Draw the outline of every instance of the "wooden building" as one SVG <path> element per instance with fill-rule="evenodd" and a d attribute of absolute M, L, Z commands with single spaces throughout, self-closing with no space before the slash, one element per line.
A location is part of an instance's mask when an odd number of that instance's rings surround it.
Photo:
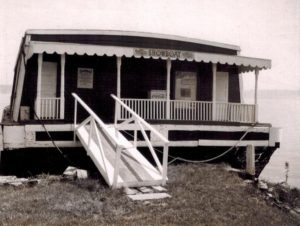
<path fill-rule="evenodd" d="M 171 149 L 177 147 L 188 147 L 196 149 L 212 147 L 227 147 L 244 148 L 250 145 L 255 146 L 257 150 L 269 150 L 268 158 L 279 145 L 279 130 L 268 124 L 259 122 L 258 114 L 257 93 L 259 70 L 272 68 L 270 60 L 240 56 L 240 50 L 238 46 L 181 37 L 149 33 L 89 30 L 28 30 L 23 37 L 15 69 L 14 81 L 9 114 L 2 123 L 3 150 L 40 147 L 53 147 L 53 141 L 60 147 L 67 148 L 84 146 L 83 138 L 75 139 L 74 132 L 80 123 L 86 121 L 91 128 L 92 121 L 98 125 L 94 129 L 107 127 L 106 131 L 99 132 L 105 137 L 110 136 L 108 130 L 113 127 L 117 131 L 123 131 L 124 138 L 131 134 L 134 146 L 167 146 Z M 255 87 L 254 104 L 243 103 L 242 78 L 244 72 L 252 72 L 255 79 Z M 147 137 L 142 138 L 138 130 Z M 116 136 L 114 142 L 118 142 L 118 136 Z"/>

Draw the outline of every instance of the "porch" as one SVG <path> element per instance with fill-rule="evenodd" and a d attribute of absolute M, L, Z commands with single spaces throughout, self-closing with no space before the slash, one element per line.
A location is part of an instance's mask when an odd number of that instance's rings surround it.
<path fill-rule="evenodd" d="M 37 95 L 35 101 L 35 107 L 36 117 L 43 120 L 54 120 L 71 121 L 73 117 L 72 112 L 72 101 L 66 94 L 76 91 L 100 117 L 104 119 L 109 115 L 111 116 L 108 122 L 115 120 L 123 121 L 132 117 L 120 106 L 113 104 L 110 95 L 113 93 L 145 120 L 160 121 L 164 120 L 177 121 L 221 122 L 246 123 L 252 123 L 257 122 L 257 104 L 247 104 L 241 103 L 241 90 L 238 72 L 239 67 L 225 65 L 220 63 L 186 62 L 156 59 L 143 59 L 118 57 L 76 56 L 62 54 L 56 62 L 56 67 L 50 72 L 42 53 L 37 56 L 38 65 L 37 82 Z M 77 85 L 79 81 L 74 74 L 78 66 L 78 61 L 89 77 L 88 86 L 83 89 Z M 58 67 L 61 71 L 54 78 L 55 87 L 51 97 L 45 95 L 45 86 L 48 90 L 46 76 L 54 74 Z M 254 69 L 256 82 L 255 89 L 255 103 L 257 103 L 257 89 L 258 69 Z M 100 68 L 99 62 L 104 62 Z M 86 66 L 83 62 L 88 62 Z M 106 68 L 101 67 L 105 64 Z M 150 94 L 153 90 L 154 95 Z"/>

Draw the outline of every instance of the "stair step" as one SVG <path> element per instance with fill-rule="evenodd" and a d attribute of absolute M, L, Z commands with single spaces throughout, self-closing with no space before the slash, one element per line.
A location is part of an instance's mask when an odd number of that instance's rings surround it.
<path fill-rule="evenodd" d="M 127 195 L 130 199 L 131 199 L 135 201 L 139 201 L 148 200 L 158 199 L 171 198 L 171 196 L 169 194 L 165 193 L 146 193 L 148 194 L 143 194 Z"/>

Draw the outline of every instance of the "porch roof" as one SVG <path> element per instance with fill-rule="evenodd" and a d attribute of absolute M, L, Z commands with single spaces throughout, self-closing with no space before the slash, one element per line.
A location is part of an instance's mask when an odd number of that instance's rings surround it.
<path fill-rule="evenodd" d="M 29 59 L 33 54 L 37 53 L 46 53 L 51 54 L 55 53 L 60 54 L 67 54 L 71 55 L 75 54 L 80 55 L 88 55 L 107 56 L 128 57 L 161 59 L 165 60 L 167 59 L 185 61 L 190 61 L 210 63 L 217 63 L 221 64 L 234 65 L 238 66 L 240 72 L 247 72 L 252 71 L 256 69 L 271 69 L 271 60 L 248 57 L 233 55 L 209 53 L 177 50 L 173 50 L 144 48 L 140 48 L 117 46 L 92 45 L 88 44 L 63 43 L 57 42 L 52 42 L 30 41 L 27 46 L 28 50 L 27 59 Z"/>

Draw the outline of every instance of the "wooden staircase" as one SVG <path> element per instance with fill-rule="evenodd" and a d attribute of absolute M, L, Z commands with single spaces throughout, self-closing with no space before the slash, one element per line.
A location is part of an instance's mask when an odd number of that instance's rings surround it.
<path fill-rule="evenodd" d="M 131 122 L 133 121 L 139 125 L 144 138 L 148 145 L 149 149 L 156 164 L 156 166 L 152 165 L 139 151 L 136 146 L 136 136 L 137 132 L 135 131 L 134 141 L 132 143 L 126 139 L 118 129 L 118 124 L 108 126 L 75 94 L 71 94 L 75 97 L 74 136 L 77 135 L 77 136 L 99 171 L 109 186 L 114 188 L 127 187 L 137 187 L 146 186 L 165 185 L 167 178 L 167 172 L 168 140 L 123 103 L 116 97 L 112 96 L 123 108 L 126 107 L 132 116 Z M 144 127 L 160 138 L 162 141 L 162 146 L 164 147 L 163 164 L 161 164 L 157 156 L 145 131 Z M 91 115 L 77 126 L 77 103 L 81 103 L 81 106 Z M 130 123 L 128 121 L 124 123 Z"/>

